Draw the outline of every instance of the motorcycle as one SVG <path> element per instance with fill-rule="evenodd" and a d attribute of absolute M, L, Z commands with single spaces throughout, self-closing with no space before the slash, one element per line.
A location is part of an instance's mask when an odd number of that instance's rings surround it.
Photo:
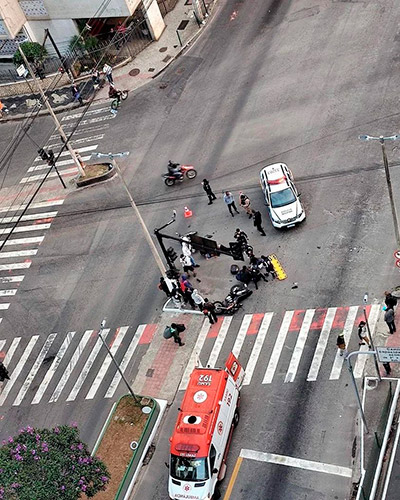
<path fill-rule="evenodd" d="M 181 182 L 183 181 L 185 176 L 189 179 L 193 179 L 197 176 L 197 172 L 192 165 L 180 165 L 181 170 L 180 174 L 182 174 L 178 178 L 171 174 L 169 172 L 162 175 L 162 176 L 165 180 L 165 184 L 170 187 L 174 185 L 177 182 Z"/>
<path fill-rule="evenodd" d="M 128 96 L 128 90 L 121 90 L 111 87 L 110 86 L 109 93 L 109 98 L 114 99 L 111 103 L 111 109 L 115 110 L 119 107 L 120 101 L 121 100 L 126 100 Z"/>
<path fill-rule="evenodd" d="M 215 313 L 218 315 L 224 314 L 229 315 L 234 314 L 242 306 L 241 302 L 250 296 L 253 292 L 243 283 L 239 283 L 232 286 L 229 293 L 223 301 L 214 301 L 215 309 Z"/>

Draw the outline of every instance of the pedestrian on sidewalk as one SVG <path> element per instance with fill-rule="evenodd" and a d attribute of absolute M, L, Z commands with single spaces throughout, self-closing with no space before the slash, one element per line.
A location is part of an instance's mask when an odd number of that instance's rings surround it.
<path fill-rule="evenodd" d="M 203 309 L 203 308 L 205 300 L 200 294 L 197 289 L 194 289 L 192 293 L 192 298 L 194 302 L 201 312 Z"/>
<path fill-rule="evenodd" d="M 2 382 L 6 379 L 10 379 L 8 371 L 2 362 L 0 362 L 0 382 Z"/>
<path fill-rule="evenodd" d="M 164 331 L 163 335 L 165 339 L 174 338 L 174 342 L 179 344 L 179 346 L 183 346 L 186 344 L 182 342 L 182 340 L 179 334 L 185 330 L 186 329 L 185 325 L 181 324 L 171 323 L 171 326 L 167 326 Z"/>
<path fill-rule="evenodd" d="M 160 277 L 160 280 L 158 285 L 158 289 L 164 292 L 169 299 L 171 297 L 171 293 L 165 280 L 163 277 Z"/>
<path fill-rule="evenodd" d="M 209 199 L 209 205 L 213 204 L 213 200 L 217 199 L 216 198 L 215 194 L 213 192 L 208 180 L 207 179 L 203 179 L 202 186 L 203 184 L 203 188 L 207 195 Z"/>
<path fill-rule="evenodd" d="M 261 234 L 262 236 L 266 236 L 266 234 L 262 226 L 262 217 L 260 212 L 255 210 L 252 210 L 252 214 L 254 222 L 254 225 Z"/>
<path fill-rule="evenodd" d="M 181 275 L 180 286 L 185 303 L 189 303 L 192 308 L 196 307 L 194 302 L 192 298 L 192 293 L 194 289 L 193 285 L 190 282 L 186 273 L 185 273 Z"/>
<path fill-rule="evenodd" d="M 82 99 L 79 87 L 77 84 L 73 84 L 72 89 L 72 93 L 75 101 L 79 101 L 80 105 L 83 105 L 83 99 Z"/>
<path fill-rule="evenodd" d="M 343 332 L 342 333 L 338 335 L 336 344 L 338 348 L 340 351 L 340 356 L 344 356 L 343 355 L 346 357 L 348 352 L 346 348 L 346 345 Z"/>
<path fill-rule="evenodd" d="M 233 218 L 234 216 L 232 209 L 238 214 L 239 214 L 239 212 L 236 207 L 234 198 L 233 194 L 229 191 L 226 191 L 223 197 L 224 201 L 227 206 L 230 213 Z"/>
<path fill-rule="evenodd" d="M 239 203 L 240 205 L 245 211 L 249 217 L 250 220 L 252 217 L 251 201 L 250 201 L 249 197 L 242 192 L 239 192 L 240 200 L 239 198 Z"/>
<path fill-rule="evenodd" d="M 389 333 L 392 334 L 396 332 L 395 317 L 393 308 L 390 308 L 388 306 L 385 312 L 384 319 L 387 324 L 389 329 Z"/>
<path fill-rule="evenodd" d="M 192 272 L 194 277 L 196 277 L 196 272 L 194 271 L 194 267 L 192 262 L 191 257 L 187 256 L 188 255 L 181 254 L 180 257 L 180 262 L 183 268 L 184 273 L 187 273 L 188 277 L 190 277 L 190 272 Z"/>
<path fill-rule="evenodd" d="M 181 244 L 182 250 L 183 255 L 189 257 L 194 268 L 195 267 L 199 267 L 201 266 L 197 264 L 192 256 L 192 253 L 193 249 L 190 243 L 190 239 L 187 237 L 183 237 L 182 240 L 183 240 Z"/>
<path fill-rule="evenodd" d="M 203 314 L 208 317 L 210 324 L 218 323 L 218 319 L 215 312 L 215 305 L 206 298 L 204 299 L 203 310 Z"/>
<path fill-rule="evenodd" d="M 383 363 L 382 363 L 384 368 L 386 372 L 387 377 L 388 376 L 390 375 L 392 370 L 391 369 L 390 363 L 389 362 L 385 362 Z"/>
<path fill-rule="evenodd" d="M 366 323 L 365 321 L 360 321 L 358 327 L 359 345 L 363 345 L 367 344 L 371 349 L 370 339 L 369 341 Z"/>
<path fill-rule="evenodd" d="M 112 73 L 112 68 L 110 65 L 106 64 L 104 64 L 103 68 L 103 72 L 105 75 L 108 81 L 111 85 L 114 85 Z"/>
<path fill-rule="evenodd" d="M 392 308 L 394 311 L 394 309 L 397 304 L 397 298 L 390 293 L 389 291 L 386 291 L 384 292 L 385 296 L 385 303 L 388 308 Z"/>

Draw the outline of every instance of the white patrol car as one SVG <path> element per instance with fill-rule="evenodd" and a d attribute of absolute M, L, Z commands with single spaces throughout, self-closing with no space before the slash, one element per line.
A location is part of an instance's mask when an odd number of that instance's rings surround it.
<path fill-rule="evenodd" d="M 293 181 L 293 175 L 285 163 L 276 163 L 263 168 L 260 173 L 260 181 L 271 221 L 274 227 L 279 228 L 290 228 L 303 221 L 306 217 L 305 212 L 299 199 L 299 195 Z"/>

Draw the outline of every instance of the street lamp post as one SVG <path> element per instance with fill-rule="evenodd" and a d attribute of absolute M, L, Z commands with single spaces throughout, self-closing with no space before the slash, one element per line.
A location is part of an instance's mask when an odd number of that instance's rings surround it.
<path fill-rule="evenodd" d="M 363 300 L 363 312 L 365 321 L 367 328 L 369 339 L 371 344 L 372 350 L 375 353 L 374 356 L 375 367 L 376 369 L 379 382 L 381 382 L 381 377 L 378 362 L 377 354 L 371 332 L 367 315 L 366 309 L 366 305 L 368 301 L 368 293 L 365 293 Z"/>
<path fill-rule="evenodd" d="M 352 365 L 350 360 L 352 356 L 361 355 L 366 355 L 377 354 L 372 352 L 364 351 L 355 351 L 348 354 L 345 358 L 347 365 L 351 378 L 356 395 L 357 402 L 362 420 L 365 426 L 366 432 L 369 433 L 369 431 L 366 419 L 357 385 L 354 375 Z"/>
<path fill-rule="evenodd" d="M 107 344 L 102 335 L 105 327 L 106 321 L 104 318 L 100 326 L 100 331 L 99 329 L 98 335 L 107 351 L 112 360 L 121 376 L 123 380 L 134 400 L 137 404 L 140 404 L 140 400 L 137 397 L 133 391 L 133 390 L 124 375 L 124 374 L 120 368 L 119 364 L 116 361 Z"/>
<path fill-rule="evenodd" d="M 367 141 L 376 140 L 380 142 L 382 151 L 383 162 L 385 170 L 386 179 L 388 190 L 391 207 L 392 215 L 394 226 L 397 248 L 400 249 L 400 233 L 397 212 L 394 199 L 389 169 L 388 159 L 386 152 L 385 143 L 388 141 L 395 141 L 400 139 L 400 135 L 396 135 L 390 136 L 381 136 L 377 137 L 366 135 L 360 135 L 359 139 L 363 141 Z"/>

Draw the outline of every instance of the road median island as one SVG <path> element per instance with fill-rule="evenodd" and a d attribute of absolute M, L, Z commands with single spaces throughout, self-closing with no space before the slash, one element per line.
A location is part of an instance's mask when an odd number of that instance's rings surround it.
<path fill-rule="evenodd" d="M 83 187 L 101 182 L 109 179 L 116 174 L 116 168 L 110 163 L 98 163 L 91 165 L 86 165 L 84 168 L 85 172 L 84 176 L 80 175 L 77 177 L 76 182 L 77 187 Z"/>
<path fill-rule="evenodd" d="M 124 395 L 113 406 L 93 450 L 92 455 L 103 457 L 110 473 L 110 481 L 106 490 L 96 497 L 100 500 L 121 500 L 129 497 L 134 482 L 141 467 L 144 458 L 161 418 L 165 405 L 152 398 L 137 396 L 138 402 L 135 401 L 131 395 Z"/>

